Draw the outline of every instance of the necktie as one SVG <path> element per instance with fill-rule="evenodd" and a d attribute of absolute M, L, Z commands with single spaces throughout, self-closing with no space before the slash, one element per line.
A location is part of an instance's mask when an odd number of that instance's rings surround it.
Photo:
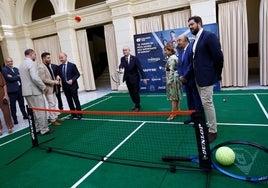
<path fill-rule="evenodd" d="M 127 66 L 129 64 L 128 57 L 126 57 Z"/>
<path fill-rule="evenodd" d="M 66 64 L 63 64 L 62 73 L 64 82 L 65 81 L 67 81 L 66 73 L 66 69 L 65 68 Z"/>
<path fill-rule="evenodd" d="M 182 62 L 184 60 L 185 50 L 183 50 L 182 57 Z"/>

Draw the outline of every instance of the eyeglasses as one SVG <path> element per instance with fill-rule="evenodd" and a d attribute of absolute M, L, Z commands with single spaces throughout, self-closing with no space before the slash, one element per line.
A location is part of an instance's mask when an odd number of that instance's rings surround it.
<path fill-rule="evenodd" d="M 13 60 L 9 60 L 11 61 L 6 61 L 9 62 L 13 62 Z"/>

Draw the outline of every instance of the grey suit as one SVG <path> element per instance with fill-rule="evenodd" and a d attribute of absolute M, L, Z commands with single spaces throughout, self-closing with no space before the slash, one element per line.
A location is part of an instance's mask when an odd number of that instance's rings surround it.
<path fill-rule="evenodd" d="M 22 86 L 22 93 L 26 100 L 29 107 L 32 107 L 45 108 L 45 101 L 43 95 L 43 91 L 46 87 L 46 86 L 41 79 L 38 74 L 38 71 L 36 63 L 29 58 L 25 58 L 22 64 L 20 65 L 19 70 L 21 78 Z M 34 111 L 34 117 L 36 125 L 36 131 L 42 133 L 40 134 L 44 134 L 49 131 L 47 119 L 46 114 L 46 112 L 38 111 Z"/>

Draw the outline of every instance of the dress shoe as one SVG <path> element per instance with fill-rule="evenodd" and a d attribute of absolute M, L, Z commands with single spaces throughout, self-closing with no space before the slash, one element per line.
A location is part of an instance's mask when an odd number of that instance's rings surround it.
<path fill-rule="evenodd" d="M 58 118 L 55 120 L 60 123 L 64 121 L 64 119 Z"/>
<path fill-rule="evenodd" d="M 135 112 L 139 112 L 140 110 L 140 108 L 136 108 L 132 111 Z"/>
<path fill-rule="evenodd" d="M 9 134 L 13 132 L 13 129 L 11 128 L 9 128 L 8 131 Z"/>
<path fill-rule="evenodd" d="M 78 114 L 80 115 L 77 115 L 78 120 L 81 120 L 83 116 L 81 115 L 83 114 Z"/>
<path fill-rule="evenodd" d="M 70 117 L 70 119 L 78 118 L 77 117 L 77 115 L 76 114 L 72 114 Z"/>
<path fill-rule="evenodd" d="M 28 119 L 30 119 L 26 116 L 23 117 L 24 120 Z"/>
<path fill-rule="evenodd" d="M 14 125 L 17 125 L 18 123 L 18 121 L 14 121 Z"/>
<path fill-rule="evenodd" d="M 189 119 L 185 121 L 184 120 L 184 124 L 191 124 L 189 123 L 194 122 L 190 119 Z"/>
<path fill-rule="evenodd" d="M 52 129 L 48 130 L 47 132 L 43 133 L 40 134 L 42 135 L 46 135 L 50 134 L 54 132 L 54 130 L 50 130 Z"/>
<path fill-rule="evenodd" d="M 57 121 L 53 121 L 55 122 L 51 122 L 52 125 L 57 126 L 61 125 L 62 124 Z"/>
<path fill-rule="evenodd" d="M 208 135 L 208 139 L 209 143 L 213 142 L 217 137 L 217 133 L 209 133 Z"/>

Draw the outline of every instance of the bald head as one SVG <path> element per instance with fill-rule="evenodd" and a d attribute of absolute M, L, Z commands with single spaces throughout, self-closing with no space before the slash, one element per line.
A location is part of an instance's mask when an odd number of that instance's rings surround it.
<path fill-rule="evenodd" d="M 188 45 L 189 41 L 188 37 L 186 36 L 188 35 L 180 35 L 177 39 L 177 43 L 179 48 L 183 49 L 184 48 Z"/>

